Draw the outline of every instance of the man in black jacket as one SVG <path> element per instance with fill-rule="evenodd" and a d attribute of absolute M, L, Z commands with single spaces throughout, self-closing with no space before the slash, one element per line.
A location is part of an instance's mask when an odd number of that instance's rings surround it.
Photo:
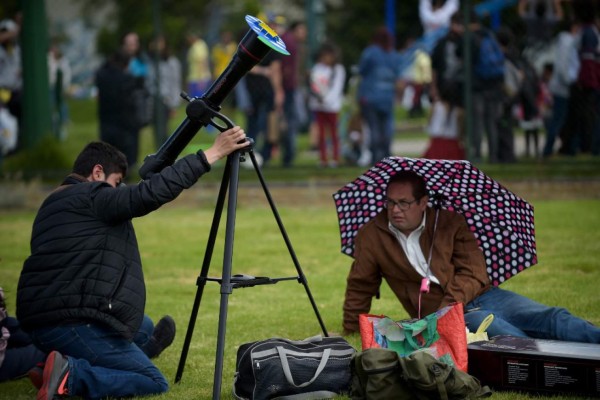
<path fill-rule="evenodd" d="M 17 317 L 40 349 L 49 353 L 43 372 L 43 384 L 37 396 L 38 400 L 68 395 L 92 398 L 139 396 L 168 391 L 168 383 L 143 350 L 133 341 L 144 319 L 145 287 L 139 251 L 131 219 L 145 215 L 174 199 L 185 189 L 191 187 L 219 159 L 247 146 L 243 129 L 235 127 L 216 136 L 215 142 L 206 151 L 188 155 L 136 185 L 127 186 L 120 184 L 127 172 L 127 159 L 121 152 L 107 143 L 95 142 L 86 146 L 75 161 L 72 173 L 43 203 L 34 221 L 31 242 L 31 254 L 25 262 L 19 281 L 17 297 Z"/>

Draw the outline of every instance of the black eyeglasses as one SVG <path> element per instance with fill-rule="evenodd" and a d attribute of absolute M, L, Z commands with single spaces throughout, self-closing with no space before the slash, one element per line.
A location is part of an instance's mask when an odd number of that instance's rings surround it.
<path fill-rule="evenodd" d="M 386 198 L 386 207 L 392 210 L 394 206 L 397 206 L 400 210 L 405 211 L 409 209 L 413 203 L 415 203 L 419 201 L 420 200 L 416 199 L 412 201 L 406 201 L 402 200 L 398 201 L 388 198 Z"/>

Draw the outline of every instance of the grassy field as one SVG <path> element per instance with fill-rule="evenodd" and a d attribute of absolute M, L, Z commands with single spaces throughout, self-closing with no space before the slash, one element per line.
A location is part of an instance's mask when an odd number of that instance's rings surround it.
<path fill-rule="evenodd" d="M 547 304 L 563 306 L 596 324 L 600 324 L 599 264 L 598 260 L 600 237 L 600 186 L 598 161 L 584 157 L 575 159 L 559 159 L 542 165 L 530 159 L 504 168 L 483 165 L 484 170 L 534 205 L 539 264 L 508 281 L 502 286 Z M 152 214 L 134 221 L 145 271 L 148 292 L 147 313 L 155 320 L 167 313 L 177 321 L 178 331 L 174 344 L 155 361 L 171 383 L 174 379 L 197 287 L 196 280 L 200 270 L 214 209 L 222 169 L 218 167 L 197 185 L 172 203 Z M 265 170 L 268 185 L 320 313 L 330 334 L 340 333 L 345 280 L 352 259 L 341 254 L 337 218 L 331 194 L 361 172 L 363 168 L 316 169 L 311 154 L 303 154 L 298 168 L 290 170 L 272 167 Z M 223 398 L 230 398 L 237 347 L 243 343 L 275 336 L 300 339 L 322 333 L 303 286 L 291 280 L 277 284 L 235 290 L 229 298 L 222 390 Z M 294 276 L 296 271 L 271 211 L 252 171 L 242 171 L 235 228 L 233 272 L 272 277 Z M 47 182 L 22 183 L 11 178 L 2 184 L 10 189 L 3 196 L 18 191 L 22 196 L 0 210 L 0 285 L 5 288 L 10 313 L 14 314 L 16 287 L 23 260 L 28 256 L 30 232 L 36 209 L 51 185 Z M 219 285 L 209 283 L 204 292 L 182 381 L 159 399 L 210 399 L 212 392 L 220 297 Z M 81 115 L 91 115 L 91 104 L 78 104 L 72 107 L 73 123 L 66 146 L 69 154 L 75 154 L 90 138 L 95 129 L 93 117 L 86 121 Z M 31 399 L 36 391 L 26 379 L 0 384 L 0 399 Z M 385 285 L 380 300 L 374 300 L 373 312 L 400 319 L 407 316 Z M 209 274 L 216 277 L 221 275 L 225 228 L 223 219 Z M 530 395 L 499 391 L 494 397 L 500 399 L 528 399 Z M 151 134 L 144 132 L 142 152 L 152 152 Z M 347 338 L 356 348 L 360 348 L 360 338 L 356 335 Z M 208 140 L 209 136 L 198 137 L 198 143 Z M 76 106 L 88 109 L 76 113 Z M 308 146 L 304 137 L 301 146 Z"/>
<path fill-rule="evenodd" d="M 0 164 L 0 181 L 18 181 L 24 177 L 28 179 L 41 179 L 52 186 L 63 177 L 79 152 L 90 141 L 98 139 L 98 126 L 96 114 L 96 103 L 92 100 L 70 100 L 69 105 L 71 120 L 67 127 L 67 139 L 59 143 L 55 143 L 45 140 L 36 148 L 16 157 L 10 157 Z M 511 164 L 490 164 L 482 163 L 477 165 L 492 177 L 501 180 L 545 180 L 600 179 L 600 157 L 582 155 L 577 157 L 557 156 L 543 162 L 530 157 L 519 157 L 519 162 Z M 279 155 L 275 156 L 272 163 L 264 172 L 269 181 L 273 183 L 308 182 L 321 182 L 325 181 L 341 183 L 363 172 L 363 168 L 354 166 L 332 169 L 323 169 L 317 168 L 318 161 L 316 152 L 310 150 L 309 136 L 305 133 L 298 136 L 298 155 L 293 168 L 281 168 Z M 396 156 L 421 157 L 421 151 L 415 149 L 414 143 L 426 143 L 428 138 L 423 128 L 426 121 L 422 119 L 411 120 L 403 119 L 404 113 L 399 112 L 398 129 L 394 139 L 398 146 Z M 141 130 L 139 157 L 140 164 L 146 155 L 154 153 L 157 148 L 153 138 L 152 129 L 148 127 Z M 214 131 L 203 128 L 194 136 L 184 154 L 210 145 L 214 139 Z M 175 132 L 176 128 L 186 117 L 183 105 L 170 121 L 171 132 Z M 245 126 L 245 117 L 238 112 L 223 111 L 237 124 Z M 255 175 L 250 171 L 242 171 L 240 178 L 243 181 L 255 182 Z M 207 182 L 215 182 L 222 176 L 218 173 L 204 177 Z M 130 181 L 136 181 L 139 177 L 136 169 L 130 172 Z M 219 172 L 222 162 L 214 168 Z M 521 137 L 523 133 L 516 131 L 517 138 Z"/>

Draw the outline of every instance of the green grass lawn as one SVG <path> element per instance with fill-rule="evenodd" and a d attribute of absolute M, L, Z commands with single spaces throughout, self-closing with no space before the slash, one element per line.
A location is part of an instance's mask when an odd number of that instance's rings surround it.
<path fill-rule="evenodd" d="M 539 264 L 508 281 L 502 286 L 544 303 L 563 306 L 596 324 L 600 324 L 600 296 L 597 289 L 600 276 L 598 253 L 600 214 L 600 161 L 586 156 L 573 158 L 557 158 L 545 163 L 529 160 L 506 166 L 481 165 L 481 169 L 534 204 Z M 157 321 L 163 314 L 171 314 L 177 322 L 178 332 L 174 344 L 155 361 L 171 383 L 174 379 L 196 291 L 196 279 L 199 274 L 213 214 L 223 163 L 221 162 L 193 188 L 172 203 L 152 214 L 134 221 L 137 233 L 147 284 L 147 314 Z M 339 252 L 340 241 L 336 213 L 330 194 L 362 172 L 364 168 L 350 167 L 323 170 L 316 168 L 316 157 L 308 151 L 308 137 L 302 134 L 299 143 L 300 152 L 297 168 L 287 169 L 271 166 L 263 171 L 319 311 L 330 333 L 340 332 L 345 281 L 351 259 Z M 320 328 L 303 286 L 292 280 L 276 284 L 235 290 L 229 299 L 223 378 L 223 398 L 230 398 L 237 347 L 243 343 L 276 336 L 299 340 L 320 333 Z M 242 170 L 235 233 L 233 272 L 272 277 L 295 276 L 296 270 L 253 171 Z M 8 187 L 0 196 L 13 196 L 12 208 L 0 208 L 0 285 L 5 288 L 10 313 L 14 315 L 16 288 L 21 266 L 28 253 L 31 228 L 36 210 L 49 188 L 57 184 L 65 170 L 41 184 L 37 181 L 22 183 L 18 174 L 5 176 L 1 186 Z M 209 283 L 204 292 L 182 381 L 160 398 L 168 399 L 211 398 L 212 391 L 220 296 L 218 284 Z M 69 164 L 86 142 L 96 139 L 95 103 L 88 102 L 70 102 L 72 119 L 68 139 L 60 146 Z M 380 300 L 375 300 L 372 312 L 400 319 L 407 316 L 385 285 Z M 36 392 L 26 379 L 0 385 L 0 399 L 31 399 Z M 209 275 L 219 277 L 223 266 L 224 217 Z M 140 155 L 155 152 L 150 128 L 142 132 Z M 205 146 L 212 141 L 210 134 L 200 131 L 191 146 Z M 531 396 L 514 393 L 496 393 L 493 397 L 501 399 L 525 399 Z M 172 122 L 173 130 L 184 117 L 183 108 Z M 360 348 L 360 338 L 356 335 L 347 338 L 355 347 Z M 415 132 L 407 135 L 411 140 L 423 133 Z"/>
<path fill-rule="evenodd" d="M 148 295 L 147 312 L 155 320 L 170 313 L 179 325 L 175 342 L 156 362 L 171 383 L 174 379 L 196 290 L 195 282 L 199 272 L 214 211 L 215 185 L 190 190 L 184 197 L 135 222 L 146 278 Z M 598 284 L 600 277 L 597 258 L 600 239 L 600 205 L 597 200 L 581 199 L 577 200 L 541 200 L 534 202 L 539 264 L 508 281 L 502 286 L 548 304 L 566 306 L 574 313 L 600 325 Z M 327 195 L 329 188 L 275 189 L 272 193 L 291 241 L 327 329 L 332 333 L 340 332 L 345 279 L 351 259 L 339 252 L 339 235 L 333 203 Z M 292 281 L 270 285 L 235 290 L 229 299 L 223 378 L 223 397 L 228 399 L 233 379 L 236 348 L 242 343 L 276 336 L 299 340 L 320 333 L 319 325 L 302 285 Z M 236 221 L 233 272 L 273 277 L 294 276 L 296 271 L 271 212 L 258 189 L 241 187 Z M 167 399 L 210 398 L 212 391 L 220 296 L 218 284 L 209 283 L 204 293 L 182 381 L 161 397 Z M 16 285 L 22 263 L 28 254 L 28 243 L 34 211 L 0 211 L 0 282 L 6 291 L 10 312 L 14 313 Z M 385 286 L 380 300 L 375 300 L 372 311 L 400 319 L 407 316 Z M 27 379 L 2 384 L 0 398 L 22 399 L 32 398 L 35 392 Z M 225 229 L 223 220 L 209 275 L 220 277 Z M 496 393 L 497 398 L 528 398 L 514 393 Z M 355 347 L 360 348 L 359 337 L 355 335 L 348 339 Z"/>
<path fill-rule="evenodd" d="M 67 137 L 64 141 L 58 143 L 45 140 L 35 149 L 0 162 L 0 181 L 39 178 L 53 185 L 68 171 L 75 158 L 84 145 L 93 140 L 98 140 L 99 135 L 95 100 L 78 100 L 70 99 L 68 102 L 71 120 L 66 127 Z M 517 164 L 492 164 L 482 163 L 477 165 L 492 177 L 500 180 L 511 179 L 587 179 L 600 177 L 600 157 L 592 157 L 588 155 L 582 155 L 575 157 L 557 156 L 544 162 L 529 158 L 521 158 Z M 265 176 L 272 182 L 299 182 L 328 180 L 343 183 L 348 177 L 360 174 L 365 168 L 350 166 L 334 169 L 323 169 L 317 168 L 318 161 L 316 152 L 310 150 L 309 135 L 303 132 L 298 137 L 298 155 L 292 168 L 281 168 L 279 155 L 275 156 L 269 168 L 265 169 Z M 394 140 L 400 143 L 415 141 L 425 143 L 428 139 L 423 127 L 426 121 L 422 119 L 405 120 L 405 112 L 398 111 L 397 131 Z M 154 153 L 157 149 L 151 126 L 141 130 L 140 139 L 139 160 L 140 164 L 146 155 Z M 200 148 L 206 148 L 214 141 L 214 132 L 202 127 L 194 137 L 182 155 Z M 183 104 L 169 123 L 171 132 L 175 131 L 187 115 Z M 235 123 L 245 127 L 246 119 L 239 111 L 222 111 Z M 410 149 L 394 155 L 420 158 L 421 154 Z M 254 176 L 248 170 L 239 175 L 242 181 L 253 180 Z M 139 179 L 136 169 L 130 172 L 132 182 Z M 215 181 L 221 175 L 213 174 L 205 178 L 209 181 Z M 224 163 L 219 163 L 215 169 L 219 170 Z M 521 136 L 522 132 L 516 131 L 516 135 Z"/>

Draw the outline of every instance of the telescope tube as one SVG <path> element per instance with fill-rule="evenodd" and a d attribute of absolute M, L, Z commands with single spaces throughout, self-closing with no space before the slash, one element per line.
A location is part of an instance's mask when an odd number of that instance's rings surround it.
<path fill-rule="evenodd" d="M 221 120 L 226 122 L 225 130 L 232 126 L 231 121 L 219 113 L 221 103 L 244 75 L 264 58 L 272 49 L 284 55 L 289 55 L 284 43 L 278 35 L 266 24 L 257 18 L 247 15 L 246 20 L 250 28 L 238 45 L 236 52 L 228 65 L 219 77 L 215 80 L 202 97 L 192 99 L 186 108 L 187 116 L 172 135 L 163 143 L 157 152 L 146 157 L 143 164 L 138 172 L 143 179 L 147 179 L 154 173 L 159 172 L 167 166 L 172 165 L 182 151 L 201 128 L 210 124 L 213 117 L 217 117 Z"/>

